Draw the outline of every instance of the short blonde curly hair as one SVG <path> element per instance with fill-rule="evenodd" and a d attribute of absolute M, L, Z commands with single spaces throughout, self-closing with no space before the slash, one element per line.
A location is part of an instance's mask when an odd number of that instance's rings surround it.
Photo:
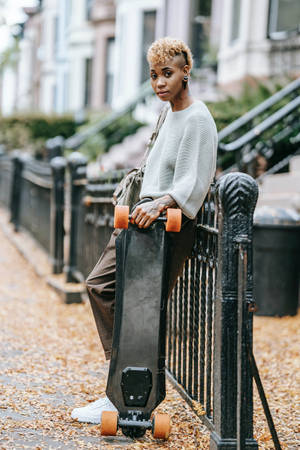
<path fill-rule="evenodd" d="M 190 48 L 182 41 L 178 39 L 168 37 L 164 37 L 159 39 L 152 43 L 147 53 L 147 59 L 149 64 L 163 64 L 171 58 L 181 55 L 183 56 L 187 65 L 192 69 L 193 63 L 193 57 Z"/>

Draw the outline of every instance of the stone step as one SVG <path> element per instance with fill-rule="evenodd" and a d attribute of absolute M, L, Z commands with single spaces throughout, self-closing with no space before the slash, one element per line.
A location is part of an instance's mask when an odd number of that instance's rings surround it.
<path fill-rule="evenodd" d="M 277 174 L 271 175 L 267 175 L 263 181 L 263 183 L 260 190 L 264 193 L 300 193 L 300 172 L 290 172 L 288 173 Z"/>
<path fill-rule="evenodd" d="M 108 153 L 106 153 L 99 158 L 99 163 L 102 170 L 107 171 L 107 170 L 124 168 L 137 167 L 139 166 L 144 156 L 146 150 L 146 146 L 148 142 L 152 132 L 152 126 L 142 126 L 135 134 L 127 136 L 122 142 L 111 147 Z"/>
<path fill-rule="evenodd" d="M 290 161 L 289 167 L 290 173 L 298 172 L 299 177 L 300 175 L 300 155 L 296 155 L 298 156 L 293 157 Z"/>
<path fill-rule="evenodd" d="M 292 192 L 282 193 L 264 193 L 260 192 L 258 198 L 257 207 L 263 206 L 267 206 L 287 208 L 291 208 L 296 209 L 300 213 L 300 194 Z"/>

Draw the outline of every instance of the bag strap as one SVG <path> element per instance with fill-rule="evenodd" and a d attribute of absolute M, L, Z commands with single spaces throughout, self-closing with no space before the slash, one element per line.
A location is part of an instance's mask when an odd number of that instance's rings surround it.
<path fill-rule="evenodd" d="M 163 107 L 163 108 L 160 113 L 155 127 L 151 136 L 148 142 L 144 156 L 142 161 L 140 167 L 143 170 L 145 167 L 148 156 L 156 140 L 160 130 L 165 120 L 170 107 L 169 103 Z"/>

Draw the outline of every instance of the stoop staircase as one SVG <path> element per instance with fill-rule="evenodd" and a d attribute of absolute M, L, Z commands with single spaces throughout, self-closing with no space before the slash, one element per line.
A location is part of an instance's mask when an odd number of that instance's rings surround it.
<path fill-rule="evenodd" d="M 292 208 L 300 211 L 300 77 L 247 113 L 219 132 L 219 166 L 223 169 L 222 173 L 230 172 L 238 170 L 245 172 L 256 178 L 260 186 L 257 206 L 266 206 Z"/>
<path fill-rule="evenodd" d="M 257 206 L 266 206 L 264 205 L 289 208 L 290 207 L 300 212 L 300 155 L 292 157 L 289 164 L 289 172 L 285 173 L 266 175 L 262 180 L 259 190 L 259 196 Z"/>
<path fill-rule="evenodd" d="M 118 169 L 125 169 L 133 167 L 138 167 L 141 162 L 144 155 L 146 146 L 152 133 L 153 126 L 146 125 L 138 129 L 136 133 L 128 136 L 120 143 L 112 146 L 107 153 L 101 155 L 97 162 L 89 163 L 87 170 L 88 178 L 95 178 L 99 175 L 99 171 L 106 171 Z"/>

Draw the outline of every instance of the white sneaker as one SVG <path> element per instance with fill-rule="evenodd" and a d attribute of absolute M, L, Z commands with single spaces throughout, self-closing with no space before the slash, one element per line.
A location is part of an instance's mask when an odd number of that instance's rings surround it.
<path fill-rule="evenodd" d="M 103 411 L 118 411 L 115 407 L 110 401 L 106 395 L 104 398 L 101 398 L 91 403 L 84 407 L 76 408 L 72 411 L 71 416 L 73 419 L 77 419 L 80 422 L 84 422 L 96 424 L 100 424 L 101 420 L 101 415 Z"/>

